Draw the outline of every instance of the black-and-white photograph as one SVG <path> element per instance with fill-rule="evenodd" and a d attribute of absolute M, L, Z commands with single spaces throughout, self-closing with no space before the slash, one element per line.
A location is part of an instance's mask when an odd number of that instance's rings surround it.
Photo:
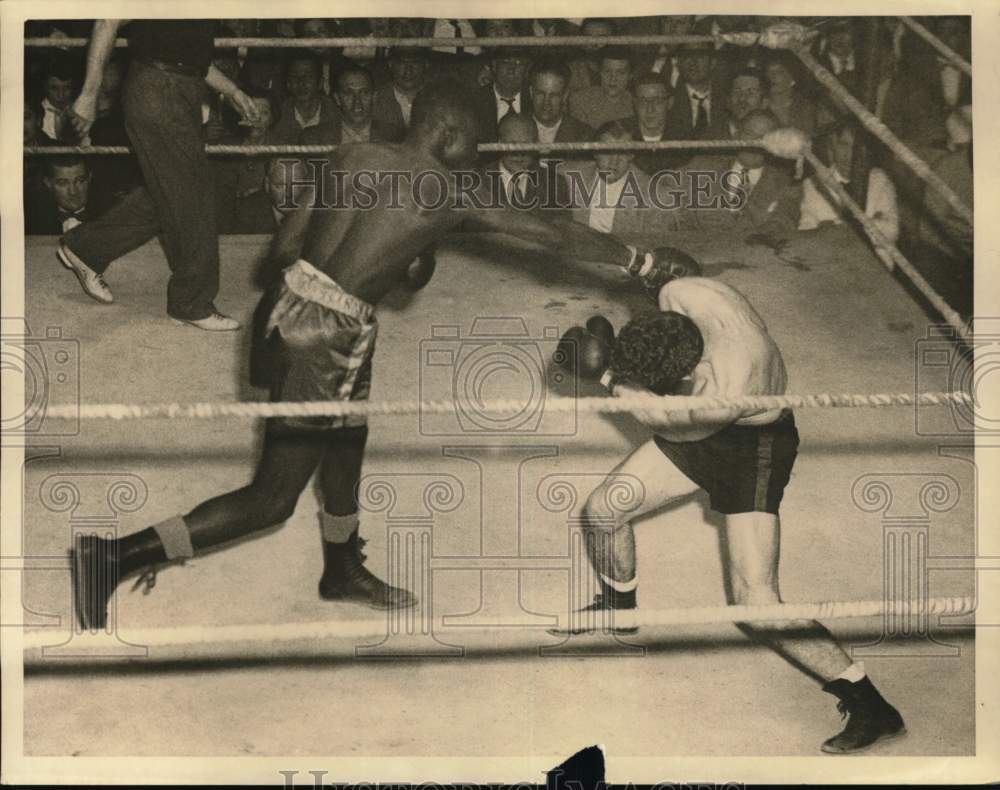
<path fill-rule="evenodd" d="M 4 742 L 20 744 L 3 779 L 89 783 L 262 781 L 287 786 L 382 780 L 560 782 L 583 760 L 607 782 L 958 781 L 958 757 L 979 781 L 999 778 L 983 688 L 996 638 L 997 517 L 982 498 L 997 467 L 999 304 L 987 280 L 997 246 L 973 232 L 973 56 L 995 58 L 997 14 L 951 3 L 914 17 L 845 5 L 839 15 L 706 13 L 687 4 L 580 6 L 604 16 L 517 18 L 502 4 L 459 3 L 467 18 L 292 16 L 248 2 L 246 18 L 203 18 L 220 9 L 177 3 L 173 17 L 141 4 L 34 6 L 16 1 L 4 6 L 3 518 Z M 995 125 L 996 84 L 977 88 L 980 137 Z M 310 3 L 295 12 L 362 13 L 363 6 Z M 23 146 L 8 127 L 23 108 Z"/>

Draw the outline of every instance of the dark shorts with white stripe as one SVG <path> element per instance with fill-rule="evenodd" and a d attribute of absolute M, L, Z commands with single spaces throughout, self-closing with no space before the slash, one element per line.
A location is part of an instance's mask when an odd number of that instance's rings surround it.
<path fill-rule="evenodd" d="M 708 493 L 713 510 L 725 514 L 760 512 L 777 514 L 797 453 L 799 438 L 792 411 L 784 411 L 779 419 L 769 424 L 758 426 L 734 424 L 700 441 L 686 442 L 671 442 L 657 435 L 653 437 L 659 448 L 679 470 Z"/>

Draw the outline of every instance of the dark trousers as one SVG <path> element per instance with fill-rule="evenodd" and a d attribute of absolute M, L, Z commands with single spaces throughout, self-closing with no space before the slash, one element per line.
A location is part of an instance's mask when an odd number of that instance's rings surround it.
<path fill-rule="evenodd" d="M 201 121 L 201 104 L 207 87 L 201 77 L 164 71 L 135 59 L 130 66 L 122 94 L 126 129 L 146 184 L 133 190 L 123 200 L 97 220 L 83 224 L 62 237 L 69 249 L 95 271 L 101 273 L 115 260 L 160 234 L 171 274 L 167 295 L 167 314 L 177 318 L 193 320 L 208 317 L 214 310 L 213 300 L 219 288 L 219 253 L 213 177 L 204 149 Z"/>

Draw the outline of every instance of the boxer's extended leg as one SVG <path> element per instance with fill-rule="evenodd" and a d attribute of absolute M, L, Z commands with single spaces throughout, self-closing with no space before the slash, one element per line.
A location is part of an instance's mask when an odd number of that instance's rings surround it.
<path fill-rule="evenodd" d="M 364 566 L 363 541 L 359 536 L 358 489 L 368 431 L 367 426 L 344 428 L 329 432 L 326 450 L 320 469 L 320 484 L 324 501 L 324 506 L 320 519 L 324 551 L 324 571 L 319 584 L 319 595 L 326 600 L 340 600 L 360 603 L 377 609 L 402 608 L 414 605 L 417 600 L 409 591 L 388 585 L 373 574 Z"/>
<path fill-rule="evenodd" d="M 589 560 L 598 577 L 601 593 L 587 609 L 632 609 L 636 607 L 636 564 L 634 530 L 630 522 L 674 500 L 697 491 L 699 486 L 684 475 L 651 439 L 638 448 L 610 473 L 603 483 L 590 494 L 583 509 L 582 522 Z M 565 630 L 553 629 L 555 634 L 580 633 L 593 629 L 583 627 Z M 616 628 L 616 633 L 635 633 L 635 628 Z"/>
<path fill-rule="evenodd" d="M 206 550 L 278 524 L 291 516 L 300 495 L 319 463 L 325 448 L 322 434 L 287 430 L 268 420 L 262 453 L 253 481 L 247 486 L 202 503 L 184 517 L 177 516 L 141 531 L 116 540 L 106 540 L 89 536 L 82 539 L 72 553 L 75 605 L 80 625 L 86 629 L 104 628 L 108 601 L 119 581 L 135 572 L 163 562 L 185 559 Z"/>
<path fill-rule="evenodd" d="M 865 674 L 862 666 L 853 663 L 828 630 L 815 620 L 738 623 L 745 633 L 773 648 L 792 663 L 823 682 L 825 691 L 838 696 L 840 711 L 851 716 L 844 731 L 824 743 L 822 750 L 833 753 L 847 753 L 866 748 L 879 740 L 905 733 L 903 722 L 898 712 L 882 698 Z M 781 603 L 778 575 L 780 524 L 777 516 L 769 513 L 753 512 L 727 515 L 726 534 L 732 602 L 739 605 L 766 605 Z"/>

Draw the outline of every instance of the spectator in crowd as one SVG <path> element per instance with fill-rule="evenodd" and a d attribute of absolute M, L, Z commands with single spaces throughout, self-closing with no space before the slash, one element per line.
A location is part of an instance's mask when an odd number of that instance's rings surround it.
<path fill-rule="evenodd" d="M 740 149 L 735 159 L 721 168 L 713 167 L 714 158 L 694 157 L 682 175 L 682 183 L 694 200 L 683 214 L 682 221 L 686 228 L 708 231 L 723 229 L 746 234 L 745 241 L 773 246 L 787 239 L 797 230 L 802 193 L 800 184 L 794 180 L 787 164 L 756 148 Z M 768 110 L 756 110 L 747 114 L 736 129 L 741 139 L 757 139 L 779 127 L 778 119 Z"/>
<path fill-rule="evenodd" d="M 331 93 L 334 77 L 343 63 L 343 53 L 340 48 L 320 47 L 311 47 L 307 50 L 316 56 L 318 64 L 319 91 L 321 95 L 328 97 Z M 341 20 L 325 18 L 304 18 L 295 20 L 295 32 L 297 38 L 315 38 L 338 37 L 345 35 Z"/>
<path fill-rule="evenodd" d="M 526 80 L 531 61 L 525 51 L 508 47 L 501 47 L 494 49 L 492 63 L 493 83 L 480 89 L 477 95 L 477 115 L 479 126 L 479 142 L 496 142 L 498 125 L 509 114 L 520 114 L 529 112 L 528 102 L 529 88 Z"/>
<path fill-rule="evenodd" d="M 647 72 L 636 79 L 633 88 L 633 93 L 635 108 L 635 118 L 632 127 L 634 139 L 649 142 L 656 142 L 668 140 L 667 117 L 670 106 L 671 93 L 662 75 L 651 72 Z M 634 160 L 636 166 L 647 174 L 651 175 L 659 171 L 676 167 L 681 158 L 676 151 L 666 150 L 636 152 Z"/>
<path fill-rule="evenodd" d="M 580 121 L 598 129 L 610 121 L 633 117 L 634 107 L 630 90 L 632 71 L 631 57 L 627 49 L 620 47 L 605 47 L 599 53 L 599 84 L 570 93 L 569 107 L 571 114 Z"/>
<path fill-rule="evenodd" d="M 945 122 L 951 112 L 963 105 L 971 103 L 971 79 L 957 68 L 928 47 L 924 46 L 914 51 L 905 68 L 899 69 L 888 91 L 884 115 L 886 124 L 905 141 L 924 146 L 942 143 L 946 138 Z M 968 61 L 971 49 L 970 34 L 967 19 L 959 17 L 937 17 L 931 28 L 947 46 Z"/>
<path fill-rule="evenodd" d="M 934 189 L 926 188 L 924 194 L 923 211 L 919 229 L 919 235 L 921 242 L 934 250 L 944 254 L 950 263 L 958 263 L 971 269 L 973 246 L 973 228 L 962 218 L 958 216 L 947 201 Z M 949 134 L 949 152 L 935 162 L 932 169 L 958 196 L 968 206 L 973 206 L 972 127 L 971 105 L 965 105 L 951 113 L 947 122 Z"/>
<path fill-rule="evenodd" d="M 334 100 L 320 92 L 321 62 L 312 52 L 297 50 L 289 57 L 286 81 L 288 97 L 282 104 L 280 111 L 280 119 L 272 130 L 272 137 L 276 142 L 286 144 L 299 144 L 303 130 L 313 127 L 327 127 L 337 124 L 339 111 Z"/>
<path fill-rule="evenodd" d="M 855 45 L 855 24 L 850 18 L 836 19 L 828 26 L 826 34 L 820 41 L 820 53 L 818 59 L 822 65 L 837 77 L 839 81 L 853 93 L 857 94 L 860 84 L 860 74 Z"/>
<path fill-rule="evenodd" d="M 268 160 L 264 184 L 271 207 L 272 215 L 275 225 L 280 225 L 286 216 L 295 210 L 308 193 L 309 184 L 315 183 L 316 171 L 305 160 L 284 157 Z"/>
<path fill-rule="evenodd" d="M 671 136 L 677 139 L 720 139 L 728 135 L 728 118 L 725 91 L 720 85 L 716 73 L 716 56 L 712 47 L 700 46 L 685 46 L 680 52 L 678 62 L 681 78 L 675 90 L 667 122 Z"/>
<path fill-rule="evenodd" d="M 389 55 L 389 67 L 392 78 L 391 83 L 380 88 L 376 91 L 373 101 L 373 118 L 385 125 L 395 127 L 398 133 L 402 134 L 408 126 L 413 99 L 426 82 L 428 75 L 428 60 L 426 52 L 421 48 L 393 47 Z"/>
<path fill-rule="evenodd" d="M 766 101 L 765 97 L 764 78 L 759 71 L 752 69 L 742 69 L 734 73 L 731 80 L 728 95 L 727 108 L 729 112 L 728 136 L 734 139 L 739 124 L 750 112 L 764 108 Z"/>
<path fill-rule="evenodd" d="M 372 74 L 361 65 L 348 65 L 338 74 L 333 98 L 337 105 L 339 113 L 335 123 L 311 128 L 303 131 L 302 143 L 308 145 L 339 144 L 357 142 L 391 142 L 402 140 L 401 129 L 373 117 L 374 86 Z"/>
<path fill-rule="evenodd" d="M 515 19 L 490 19 L 488 20 L 480 20 L 479 25 L 483 37 L 492 38 L 509 38 L 519 36 L 520 32 Z M 499 48 L 490 47 L 483 50 L 478 60 L 478 69 L 476 75 L 476 82 L 479 87 L 490 86 L 494 82 L 493 62 L 494 58 L 499 52 Z"/>
<path fill-rule="evenodd" d="M 816 128 L 816 108 L 814 104 L 798 86 L 798 71 L 789 54 L 782 52 L 773 52 L 765 60 L 764 71 L 767 83 L 767 107 L 777 118 L 781 126 L 797 128 L 812 137 Z"/>
<path fill-rule="evenodd" d="M 78 156 L 54 157 L 45 157 L 39 188 L 31 190 L 26 197 L 25 208 L 25 234 L 60 235 L 99 215 L 108 205 L 101 189 L 91 190 L 92 181 L 90 167 L 84 157 Z"/>
<path fill-rule="evenodd" d="M 649 176 L 635 166 L 632 152 L 595 152 L 593 163 L 569 174 L 570 185 L 573 204 L 573 219 L 600 232 L 611 233 L 624 240 L 650 239 L 661 238 L 664 233 L 678 229 L 677 212 L 663 208 L 670 205 L 670 198 L 666 191 L 668 187 L 676 187 L 676 183 L 660 179 L 656 183 L 657 194 L 655 202 L 649 190 L 654 187 Z M 632 130 L 626 121 L 616 120 L 607 123 L 599 129 L 597 137 L 599 142 L 626 142 L 634 139 Z"/>
<path fill-rule="evenodd" d="M 643 51 L 642 55 L 635 61 L 638 72 L 660 75 L 672 94 L 681 79 L 678 55 L 681 45 L 671 44 L 665 44 L 658 47 Z M 688 15 L 658 16 L 656 33 L 663 35 L 687 35 L 691 33 L 695 17 Z"/>
<path fill-rule="evenodd" d="M 43 132 L 52 139 L 73 144 L 79 141 L 72 125 L 68 120 L 68 111 L 77 91 L 80 75 L 77 59 L 55 48 L 50 54 L 44 76 L 43 87 L 42 109 L 44 113 L 41 126 Z"/>
<path fill-rule="evenodd" d="M 215 170 L 216 200 L 218 229 L 220 234 L 257 234 L 272 233 L 276 228 L 269 197 L 265 189 L 266 161 L 258 157 L 237 157 L 211 160 Z M 275 144 L 270 132 L 280 118 L 280 108 L 275 97 L 255 91 L 248 94 L 253 100 L 259 114 L 258 121 L 252 125 L 244 127 L 242 132 L 236 139 L 224 139 L 224 143 L 252 145 L 266 145 Z"/>
<path fill-rule="evenodd" d="M 899 237 L 899 214 L 895 187 L 885 172 L 877 167 L 872 167 L 869 172 L 865 213 L 891 242 L 896 243 Z M 804 181 L 799 224 L 799 230 L 810 230 L 826 224 L 842 224 L 844 211 L 838 197 L 830 192 L 816 176 L 812 175 Z M 843 124 L 826 134 L 818 146 L 818 155 L 830 169 L 834 178 L 840 183 L 846 185 L 850 183 L 853 154 L 857 131 L 853 124 Z"/>
<path fill-rule="evenodd" d="M 536 126 L 539 141 L 544 143 L 557 142 L 586 142 L 594 139 L 594 129 L 568 114 L 568 103 L 570 74 L 568 66 L 561 60 L 552 58 L 536 63 L 532 71 L 530 82 L 531 114 Z"/>
<path fill-rule="evenodd" d="M 499 181 L 495 186 L 502 204 L 519 208 L 552 212 L 566 211 L 569 204 L 568 186 L 563 176 L 558 173 L 556 168 L 540 164 L 539 156 L 532 152 L 507 152 L 486 166 L 487 175 Z M 506 143 L 533 143 L 538 141 L 536 125 L 528 115 L 510 114 L 501 121 L 498 128 L 498 141 Z"/>
<path fill-rule="evenodd" d="M 44 113 L 40 104 L 25 100 L 24 111 L 23 146 L 34 146 L 53 145 L 58 143 L 42 131 L 41 124 Z"/>
<path fill-rule="evenodd" d="M 568 62 L 571 74 L 570 87 L 571 93 L 600 84 L 600 51 L 606 45 L 600 44 L 586 46 Z M 589 18 L 582 21 L 580 34 L 593 37 L 605 37 L 615 35 L 615 29 L 612 20 L 599 18 Z"/>

